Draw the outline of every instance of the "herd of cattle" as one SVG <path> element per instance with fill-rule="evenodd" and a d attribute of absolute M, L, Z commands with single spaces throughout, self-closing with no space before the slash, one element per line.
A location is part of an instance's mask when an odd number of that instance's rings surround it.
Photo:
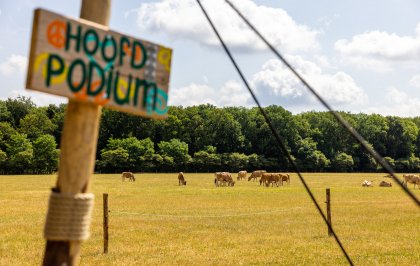
<path fill-rule="evenodd" d="M 277 187 L 285 182 L 290 185 L 290 175 L 287 173 L 268 173 L 264 170 L 257 170 L 252 172 L 250 176 L 248 177 L 248 181 L 259 181 L 259 185 L 264 185 L 267 187 L 276 185 Z M 233 187 L 235 183 L 230 172 L 215 172 L 214 175 L 214 183 L 216 187 L 223 186 L 228 186 Z M 410 183 L 414 184 L 414 190 L 417 186 L 420 190 L 420 176 L 413 174 L 403 174 L 403 183 L 406 187 Z M 134 174 L 130 172 L 122 172 L 122 182 L 127 178 L 134 183 L 135 179 Z M 179 185 L 186 185 L 187 183 L 183 172 L 179 172 L 178 177 Z M 238 181 L 247 178 L 247 171 L 239 171 L 237 178 Z M 365 180 L 361 183 L 363 187 L 373 187 L 373 181 Z M 380 187 L 392 187 L 392 182 L 382 181 L 379 184 Z M 389 175 L 384 177 L 390 177 Z"/>
<path fill-rule="evenodd" d="M 416 188 L 416 184 L 419 189 L 420 189 L 420 177 L 419 175 L 411 174 L 404 174 L 402 184 L 406 186 L 407 188 L 408 183 L 410 183 L 414 184 L 414 189 Z M 392 183 L 390 182 L 385 181 L 381 181 L 379 184 L 380 187 L 392 187 Z M 362 186 L 365 187 L 372 187 L 373 185 L 373 181 L 364 180 L 362 183 Z M 392 176 L 388 175 L 384 177 L 390 178 Z"/>

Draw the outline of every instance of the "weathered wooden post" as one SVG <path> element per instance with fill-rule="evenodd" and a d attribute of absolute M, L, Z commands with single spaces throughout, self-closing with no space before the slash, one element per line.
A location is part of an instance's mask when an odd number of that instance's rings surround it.
<path fill-rule="evenodd" d="M 56 192 L 72 194 L 89 192 L 90 176 L 93 172 L 96 152 L 101 106 L 95 105 L 91 103 L 81 102 L 70 100 L 67 109 L 63 129 L 60 148 L 61 152 L 60 157 L 60 161 Z M 79 261 L 81 241 L 55 241 L 47 240 L 43 264 L 46 265 L 77 265 Z M 111 0 L 83 0 L 80 15 L 81 18 L 107 26 L 109 22 Z"/>
<path fill-rule="evenodd" d="M 26 88 L 70 98 L 67 108 L 62 135 L 59 171 L 56 186 L 50 196 L 48 211 L 43 235 L 47 239 L 43 265 L 78 265 L 81 241 L 88 239 L 94 194 L 89 193 L 90 177 L 94 169 L 100 115 L 102 106 L 143 116 L 160 119 L 167 117 L 168 108 L 167 103 L 168 97 L 169 77 L 172 53 L 171 49 L 109 30 L 107 26 L 109 21 L 111 0 L 83 0 L 79 21 L 42 9 L 36 9 L 34 16 Z"/>
<path fill-rule="evenodd" d="M 108 253 L 108 195 L 109 194 L 105 193 L 103 195 L 103 224 L 104 242 L 104 252 L 105 254 Z"/>
<path fill-rule="evenodd" d="M 330 226 L 329 228 L 328 226 L 328 235 L 331 236 L 332 234 L 331 230 L 332 224 L 331 219 L 331 215 L 330 198 L 330 188 L 327 188 L 326 191 L 326 203 L 327 215 L 327 219 Z"/>

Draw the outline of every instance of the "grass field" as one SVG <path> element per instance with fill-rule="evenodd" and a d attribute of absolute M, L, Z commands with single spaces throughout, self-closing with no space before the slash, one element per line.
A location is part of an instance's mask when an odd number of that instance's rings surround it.
<path fill-rule="evenodd" d="M 94 175 L 91 187 L 96 199 L 91 229 L 92 237 L 82 245 L 81 265 L 347 265 L 346 261 L 332 237 L 328 237 L 326 227 L 296 175 L 292 175 L 290 186 L 268 188 L 259 186 L 256 182 L 238 181 L 234 187 L 214 187 L 212 174 L 186 174 L 187 187 L 178 187 L 177 174 L 137 174 L 135 183 L 121 181 L 119 174 Z M 318 200 L 325 210 L 325 188 L 331 187 L 333 227 L 356 265 L 420 265 L 420 209 L 395 185 L 391 188 L 381 188 L 377 186 L 383 174 L 309 174 L 303 174 Z M 45 243 L 42 234 L 50 188 L 54 186 L 56 176 L 33 175 L 29 176 L 0 176 L 0 265 L 39 265 L 42 261 Z M 110 224 L 109 233 L 109 254 L 103 254 L 102 215 L 102 193 L 109 193 Z M 374 180 L 375 187 L 363 188 L 360 184 L 365 179 Z M 420 189 L 413 190 L 411 183 L 410 188 L 420 198 Z"/>

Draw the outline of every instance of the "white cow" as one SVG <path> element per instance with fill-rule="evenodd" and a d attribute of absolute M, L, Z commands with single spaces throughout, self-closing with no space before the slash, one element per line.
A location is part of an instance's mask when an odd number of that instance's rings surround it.
<path fill-rule="evenodd" d="M 362 186 L 365 187 L 372 187 L 372 183 L 373 181 L 364 180 L 362 183 Z"/>

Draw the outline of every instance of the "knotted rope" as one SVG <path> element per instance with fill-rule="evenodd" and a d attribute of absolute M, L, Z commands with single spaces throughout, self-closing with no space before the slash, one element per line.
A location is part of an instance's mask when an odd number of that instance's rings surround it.
<path fill-rule="evenodd" d="M 49 240 L 58 241 L 70 241 L 85 240 L 89 238 L 90 234 L 89 230 L 91 221 L 91 216 L 94 200 L 94 195 L 91 193 L 67 194 L 52 192 L 49 201 L 49 206 L 44 231 L 44 237 Z"/>

